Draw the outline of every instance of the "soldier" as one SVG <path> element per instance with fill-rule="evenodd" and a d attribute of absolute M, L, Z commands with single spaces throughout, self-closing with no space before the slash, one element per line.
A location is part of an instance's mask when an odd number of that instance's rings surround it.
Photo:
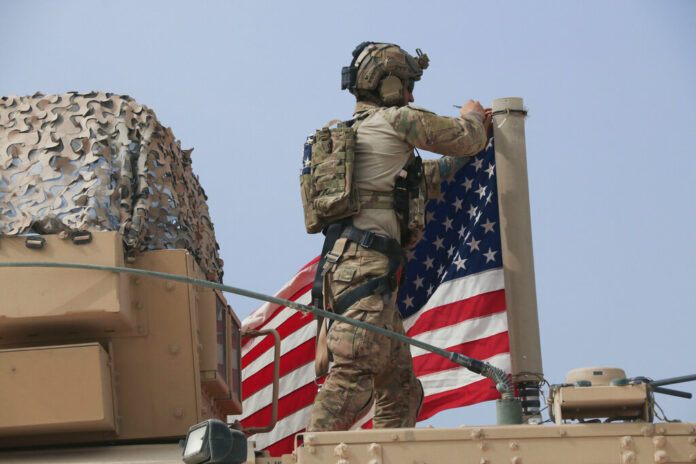
<path fill-rule="evenodd" d="M 404 328 L 396 302 L 405 248 L 413 246 L 420 236 L 424 223 L 424 198 L 439 195 L 440 183 L 486 146 L 492 111 L 471 100 L 461 107 L 461 117 L 444 117 L 408 104 L 414 101 L 413 86 L 428 65 L 428 57 L 419 50 L 415 58 L 394 44 L 364 42 L 354 50 L 352 63 L 342 71 L 342 88 L 350 90 L 357 100 L 352 127 L 356 130 L 354 181 L 360 197 L 360 210 L 358 214 L 329 226 L 316 282 L 323 280 L 323 299 L 325 306 L 335 312 L 404 334 Z M 413 370 L 409 345 L 345 323 L 337 322 L 331 325 L 325 341 L 335 361 L 313 405 L 307 431 L 347 430 L 375 401 L 374 428 L 414 427 L 423 399 L 423 389 Z M 441 159 L 422 161 L 414 155 L 414 147 L 445 155 Z"/>

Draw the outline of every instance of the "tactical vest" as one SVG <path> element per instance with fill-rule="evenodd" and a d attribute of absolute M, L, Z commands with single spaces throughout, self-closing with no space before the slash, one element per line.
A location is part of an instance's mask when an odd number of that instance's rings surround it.
<path fill-rule="evenodd" d="M 400 223 L 402 248 L 410 248 L 419 240 L 424 226 L 425 212 L 425 179 L 420 156 L 413 156 L 399 175 L 393 192 L 380 192 L 356 188 L 354 176 L 355 148 L 357 128 L 366 117 L 374 113 L 373 109 L 359 114 L 356 118 L 345 122 L 332 121 L 307 139 L 304 146 L 303 161 L 300 178 L 302 200 L 306 230 L 310 235 L 324 230 L 331 224 L 356 215 L 363 209 L 394 209 Z"/>

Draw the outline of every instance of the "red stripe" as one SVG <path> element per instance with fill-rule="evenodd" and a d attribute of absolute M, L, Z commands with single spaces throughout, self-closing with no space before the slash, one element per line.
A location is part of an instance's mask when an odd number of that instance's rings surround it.
<path fill-rule="evenodd" d="M 313 321 L 312 315 L 298 312 L 291 316 L 278 327 L 276 329 L 280 335 L 281 341 L 287 336 L 305 326 Z M 246 354 L 242 358 L 242 368 L 247 366 L 266 351 L 273 348 L 274 344 L 274 339 L 272 335 L 267 335 L 255 346 Z"/>
<path fill-rule="evenodd" d="M 419 421 L 427 419 L 439 412 L 446 409 L 455 408 L 500 398 L 500 393 L 496 390 L 492 381 L 488 379 L 484 379 L 463 387 L 430 395 L 425 398 L 423 408 L 418 418 Z"/>
<path fill-rule="evenodd" d="M 475 359 L 484 360 L 496 355 L 509 352 L 509 340 L 507 331 L 491 336 L 447 348 L 447 350 L 459 353 Z M 429 353 L 415 357 L 413 360 L 416 376 L 420 376 L 460 367 L 451 361 L 441 356 Z"/>
<path fill-rule="evenodd" d="M 443 305 L 429 310 L 422 314 L 412 327 L 408 330 L 407 335 L 413 337 L 422 333 L 453 325 L 466 320 L 489 315 L 505 311 L 506 307 L 505 296 L 504 290 L 498 290 L 493 292 L 489 292 L 466 299 Z"/>
<path fill-rule="evenodd" d="M 315 337 L 305 342 L 281 356 L 280 363 L 280 375 L 281 377 L 298 368 L 314 360 L 315 356 Z M 243 399 L 247 398 L 266 386 L 272 383 L 273 379 L 273 362 L 244 380 L 242 384 Z"/>
<path fill-rule="evenodd" d="M 279 420 L 291 414 L 312 404 L 317 393 L 318 387 L 312 382 L 297 389 L 291 393 L 279 399 L 278 412 L 278 420 Z M 264 426 L 270 423 L 271 413 L 271 406 L 270 404 L 240 421 L 244 427 L 255 426 Z"/>
<path fill-rule="evenodd" d="M 295 435 L 293 434 L 276 442 L 264 449 L 269 451 L 271 457 L 279 457 L 285 454 L 289 454 L 293 451 L 294 447 L 294 439 Z M 297 433 L 301 433 L 305 431 L 305 429 L 303 429 Z"/>

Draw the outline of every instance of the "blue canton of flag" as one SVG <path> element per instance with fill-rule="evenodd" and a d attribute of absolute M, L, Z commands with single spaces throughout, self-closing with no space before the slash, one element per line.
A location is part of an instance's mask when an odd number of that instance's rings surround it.
<path fill-rule="evenodd" d="M 486 149 L 475 156 L 455 174 L 451 181 L 442 183 L 440 196 L 429 201 L 426 208 L 426 227 L 423 237 L 415 247 L 407 252 L 408 260 L 406 279 L 399 298 L 399 309 L 404 319 L 416 313 L 428 300 L 438 286 L 448 281 L 502 266 L 494 147 L 492 138 Z"/>

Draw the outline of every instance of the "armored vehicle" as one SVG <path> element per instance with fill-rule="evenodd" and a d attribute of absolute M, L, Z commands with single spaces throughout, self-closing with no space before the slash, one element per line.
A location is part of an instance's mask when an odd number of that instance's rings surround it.
<path fill-rule="evenodd" d="M 274 340 L 278 357 L 280 340 L 274 331 L 245 331 L 221 292 L 239 290 L 222 285 L 222 264 L 202 189 L 192 171 L 190 155 L 148 108 L 125 96 L 96 92 L 85 94 L 10 96 L 0 100 L 0 462 L 33 463 L 64 462 L 162 463 L 166 462 L 327 463 L 549 463 L 553 462 L 632 463 L 696 462 L 696 423 L 654 423 L 654 394 L 691 395 L 664 386 L 696 379 L 693 375 L 656 381 L 641 377 L 629 378 L 620 368 L 596 367 L 571 371 L 563 383 L 549 387 L 548 408 L 552 425 L 541 425 L 540 390 L 544 382 L 538 332 L 524 138 L 524 110 L 520 98 L 497 99 L 493 105 L 506 299 L 510 344 L 512 384 L 501 379 L 503 398 L 498 403 L 498 425 L 442 429 L 424 428 L 365 430 L 297 434 L 293 453 L 273 458 L 254 448 L 254 434 L 269 430 L 277 416 L 278 366 L 275 362 L 274 414 L 268 428 L 240 431 L 229 427 L 230 416 L 242 414 L 240 341 L 243 336 L 268 336 Z"/>

